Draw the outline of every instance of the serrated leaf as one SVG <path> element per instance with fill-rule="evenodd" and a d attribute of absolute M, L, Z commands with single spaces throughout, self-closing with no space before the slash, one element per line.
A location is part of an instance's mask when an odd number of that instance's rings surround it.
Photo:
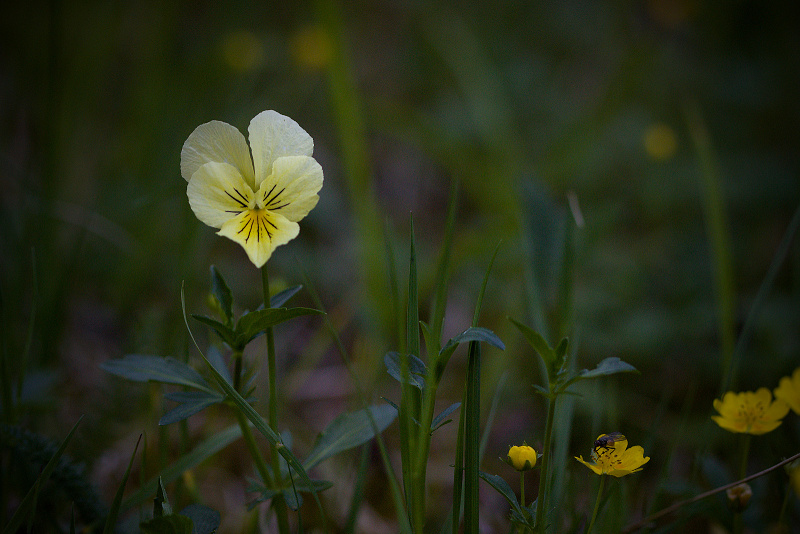
<path fill-rule="evenodd" d="M 247 343 L 270 327 L 293 318 L 305 315 L 319 315 L 324 313 L 318 310 L 307 308 L 272 308 L 253 311 L 242 316 L 237 323 L 235 331 L 234 349 L 244 349 Z"/>
<path fill-rule="evenodd" d="M 367 442 L 374 437 L 373 427 L 366 410 L 362 409 L 355 412 L 342 414 L 335 418 L 317 438 L 313 448 L 303 463 L 304 468 L 308 470 L 329 457 Z M 397 416 L 397 412 L 394 407 L 385 405 L 377 405 L 369 408 L 378 431 L 381 432 L 389 426 Z"/>
<path fill-rule="evenodd" d="M 432 420 L 431 427 L 431 433 L 437 429 L 444 424 L 444 419 L 461 406 L 460 402 L 454 403 L 444 410 Z"/>
<path fill-rule="evenodd" d="M 232 314 L 232 305 L 233 301 L 232 294 L 224 279 L 214 265 L 210 266 L 211 276 L 211 281 L 212 293 L 219 303 L 227 324 L 231 324 L 233 315 Z"/>
<path fill-rule="evenodd" d="M 207 392 L 214 393 L 214 391 L 201 375 L 191 367 L 170 357 L 163 358 L 159 356 L 155 356 L 135 354 L 128 354 L 121 359 L 104 361 L 100 364 L 101 368 L 110 373 L 133 381 L 142 382 L 153 381 L 161 383 L 180 385 Z"/>
<path fill-rule="evenodd" d="M 521 323 L 514 319 L 509 317 L 509 319 L 520 331 L 532 347 L 542 359 L 548 369 L 551 369 L 553 364 L 557 358 L 556 352 L 552 349 L 544 338 L 540 334 L 529 327 Z"/>
<path fill-rule="evenodd" d="M 187 418 L 194 414 L 199 412 L 208 407 L 221 402 L 224 400 L 224 396 L 218 393 L 211 394 L 203 391 L 194 391 L 182 392 L 171 392 L 164 395 L 166 399 L 177 402 L 181 404 L 163 415 L 158 424 L 162 426 L 171 424 Z"/>
<path fill-rule="evenodd" d="M 213 534 L 218 529 L 221 522 L 221 514 L 217 511 L 203 505 L 197 504 L 190 504 L 182 510 L 179 514 L 187 517 L 191 519 L 193 523 L 193 534 Z"/>
<path fill-rule="evenodd" d="M 270 302 L 270 308 L 280 308 L 284 304 L 292 297 L 304 287 L 301 285 L 298 285 L 291 287 L 284 290 L 271 297 Z"/>
<path fill-rule="evenodd" d="M 512 488 L 509 485 L 502 477 L 479 471 L 479 477 L 486 482 L 508 501 L 514 511 L 524 518 L 524 515 L 521 507 Z"/>
<path fill-rule="evenodd" d="M 140 534 L 193 534 L 193 523 L 190 518 L 179 514 L 172 514 L 159 517 L 140 523 Z"/>
<path fill-rule="evenodd" d="M 424 389 L 425 382 L 424 377 L 426 373 L 426 367 L 423 361 L 414 355 L 408 354 L 409 383 L 420 390 Z M 388 374 L 397 380 L 402 383 L 400 354 L 393 351 L 387 353 L 384 357 L 384 362 L 386 366 Z"/>
<path fill-rule="evenodd" d="M 232 348 L 236 348 L 234 345 L 236 336 L 232 329 L 226 325 L 214 319 L 202 315 L 192 314 L 191 317 L 200 322 L 209 326 L 215 330 L 222 340 Z"/>

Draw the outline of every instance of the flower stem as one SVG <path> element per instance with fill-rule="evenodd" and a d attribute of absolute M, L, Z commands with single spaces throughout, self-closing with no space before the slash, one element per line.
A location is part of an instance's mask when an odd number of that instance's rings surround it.
<path fill-rule="evenodd" d="M 278 432 L 277 409 L 277 395 L 276 362 L 273 329 L 269 326 L 266 330 L 269 384 L 269 397 L 268 422 L 273 431 Z M 273 499 L 280 533 L 289 534 L 288 511 L 283 495 L 276 495 Z M 261 269 L 263 290 L 264 308 L 267 309 L 271 307 L 270 302 L 269 277 L 266 263 Z M 270 451 L 272 469 L 277 481 L 281 482 L 279 453 L 275 447 L 271 446 Z"/>
<path fill-rule="evenodd" d="M 743 480 L 746 476 L 748 459 L 751 440 L 752 436 L 749 434 L 743 434 L 741 462 L 739 472 L 739 478 Z M 743 531 L 743 516 L 741 511 L 735 511 L 733 518 L 733 534 L 741 534 Z"/>
<path fill-rule="evenodd" d="M 590 534 L 592 528 L 596 520 L 598 513 L 602 495 L 604 487 L 604 483 L 607 475 L 600 475 L 600 482 L 596 501 L 593 512 L 592 517 L 588 526 L 585 534 Z"/>
<path fill-rule="evenodd" d="M 545 439 L 543 447 L 543 452 L 541 460 L 541 468 L 539 486 L 537 497 L 536 532 L 540 534 L 544 533 L 547 522 L 545 517 L 546 509 L 545 504 L 550 461 L 551 443 L 555 414 L 556 395 L 553 393 L 549 399 L 548 413 L 546 423 Z"/>

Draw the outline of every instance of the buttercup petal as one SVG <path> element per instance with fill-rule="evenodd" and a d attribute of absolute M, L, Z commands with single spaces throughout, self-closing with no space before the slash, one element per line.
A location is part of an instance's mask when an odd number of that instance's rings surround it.
<path fill-rule="evenodd" d="M 296 237 L 299 233 L 299 226 L 296 222 L 290 221 L 281 215 L 264 210 L 245 210 L 223 224 L 218 234 L 227 237 L 241 245 L 245 250 L 251 262 L 259 268 L 267 262 L 275 248 L 288 242 Z"/>
<path fill-rule="evenodd" d="M 268 110 L 261 113 L 252 119 L 249 128 L 249 138 L 252 152 L 255 171 L 255 185 L 254 190 L 260 187 L 262 181 L 266 179 L 273 171 L 273 163 L 277 158 L 287 156 L 310 156 L 313 152 L 313 139 L 295 121 L 272 110 Z"/>
<path fill-rule="evenodd" d="M 779 387 L 775 389 L 774 393 L 775 397 L 782 400 L 787 403 L 796 414 L 800 414 L 800 366 L 793 373 L 791 377 L 782 377 L 779 382 Z"/>
<path fill-rule="evenodd" d="M 581 457 L 573 457 L 577 460 L 589 468 L 595 473 L 599 475 L 600 475 L 604 474 L 602 468 L 595 464 L 587 462 L 580 456 Z"/>
<path fill-rule="evenodd" d="M 181 151 L 181 173 L 184 179 L 188 182 L 196 171 L 203 165 L 210 162 L 228 163 L 237 169 L 253 191 L 255 188 L 253 165 L 245 138 L 236 128 L 222 121 L 211 121 L 197 127 L 186 140 Z"/>
<path fill-rule="evenodd" d="M 288 156 L 277 158 L 273 164 L 273 174 L 262 183 L 257 195 L 259 205 L 271 211 L 279 213 L 288 219 L 297 222 L 306 216 L 316 205 L 319 199 L 317 192 L 321 189 L 323 181 L 323 174 L 321 166 L 312 158 L 307 156 Z"/>
<path fill-rule="evenodd" d="M 219 229 L 229 220 L 241 212 L 254 205 L 254 194 L 236 167 L 227 163 L 211 162 L 203 165 L 194 172 L 187 186 L 187 194 L 191 208 L 199 220 L 208 225 Z"/>

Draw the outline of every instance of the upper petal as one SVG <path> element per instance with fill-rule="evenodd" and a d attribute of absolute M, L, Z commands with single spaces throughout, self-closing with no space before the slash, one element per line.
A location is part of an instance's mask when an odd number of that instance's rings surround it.
<path fill-rule="evenodd" d="M 299 225 L 295 222 L 290 221 L 279 214 L 271 213 L 265 210 L 254 209 L 245 211 L 223 224 L 218 234 L 230 238 L 243 246 L 251 262 L 258 268 L 264 265 L 276 248 L 295 238 L 299 232 Z"/>
<path fill-rule="evenodd" d="M 253 190 L 255 189 L 253 165 L 245 138 L 236 128 L 224 122 L 218 121 L 211 121 L 197 127 L 189 136 L 183 146 L 181 153 L 181 173 L 185 180 L 189 181 L 193 174 L 204 164 L 210 162 L 225 162 L 236 168 Z"/>
<path fill-rule="evenodd" d="M 269 109 L 261 113 L 252 119 L 249 128 L 249 137 L 255 169 L 255 185 L 254 190 L 258 188 L 263 180 L 272 173 L 273 162 L 278 158 L 284 156 L 310 156 L 313 152 L 313 139 L 294 120 Z"/>
<path fill-rule="evenodd" d="M 264 208 L 281 214 L 291 221 L 297 222 L 307 215 L 316 205 L 319 199 L 317 192 L 321 189 L 323 182 L 323 172 L 321 167 L 313 158 L 306 156 L 288 156 L 275 159 L 273 166 L 273 173 L 267 180 L 263 181 L 257 195 L 258 202 Z"/>
<path fill-rule="evenodd" d="M 194 172 L 187 186 L 187 194 L 191 208 L 199 220 L 212 227 L 221 228 L 223 224 L 243 211 L 247 210 L 255 204 L 253 192 L 235 167 L 227 163 L 210 162 L 205 164 Z"/>

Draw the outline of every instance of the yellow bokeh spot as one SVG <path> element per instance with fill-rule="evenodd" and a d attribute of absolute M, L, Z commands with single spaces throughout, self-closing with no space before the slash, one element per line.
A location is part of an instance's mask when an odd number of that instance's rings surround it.
<path fill-rule="evenodd" d="M 293 58 L 298 65 L 313 70 L 320 70 L 326 68 L 329 64 L 333 55 L 333 46 L 329 35 L 325 29 L 318 25 L 309 25 L 302 28 L 295 33 L 291 40 L 291 53 Z"/>
<path fill-rule="evenodd" d="M 263 64 L 264 58 L 264 48 L 262 42 L 254 33 L 247 31 L 237 31 L 228 35 L 222 42 L 222 53 L 225 63 L 234 70 L 240 72 L 244 72 L 254 70 Z"/>
<path fill-rule="evenodd" d="M 673 157 L 677 149 L 677 137 L 675 131 L 668 125 L 661 123 L 655 123 L 647 128 L 644 134 L 643 139 L 644 148 L 650 157 L 657 160 L 666 160 Z"/>

